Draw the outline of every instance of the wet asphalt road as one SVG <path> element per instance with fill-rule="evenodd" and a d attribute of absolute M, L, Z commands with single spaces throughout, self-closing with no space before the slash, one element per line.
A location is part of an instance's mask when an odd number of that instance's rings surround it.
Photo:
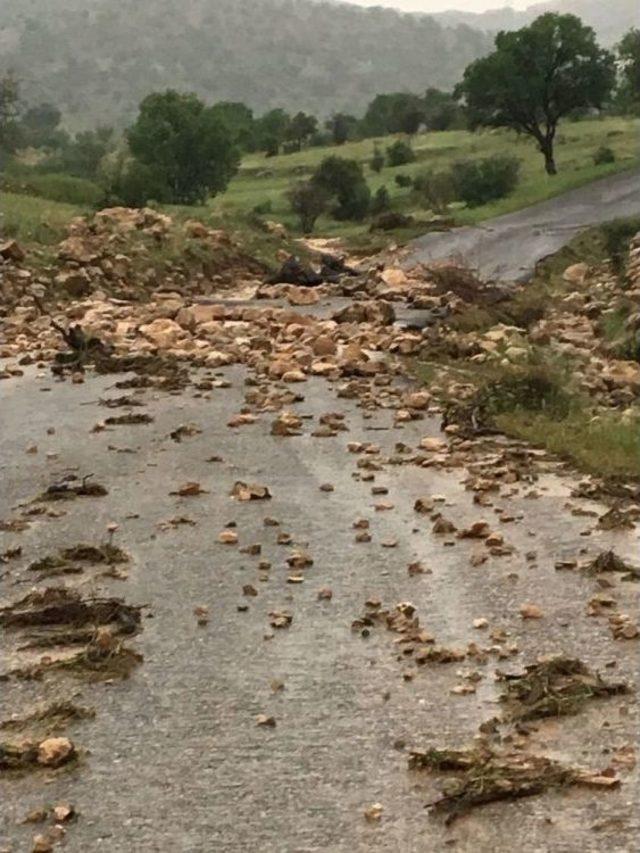
<path fill-rule="evenodd" d="M 474 662 L 425 667 L 406 683 L 391 633 L 377 629 L 365 640 L 349 628 L 374 594 L 388 604 L 410 600 L 440 644 L 463 647 L 470 641 L 491 642 L 471 625 L 478 616 L 510 632 L 521 654 L 500 666 L 512 672 L 541 653 L 566 652 L 600 668 L 615 658 L 617 677 L 636 678 L 638 643 L 613 641 L 605 620 L 586 617 L 585 604 L 595 592 L 593 579 L 554 570 L 554 560 L 613 544 L 622 556 L 638 558 L 638 532 L 580 534 L 594 522 L 564 510 L 571 481 L 547 477 L 536 501 L 524 498 L 525 487 L 494 501 L 524 519 L 499 526 L 491 508 L 477 508 L 463 485 L 464 473 L 393 465 L 376 474 L 375 484 L 388 486 L 393 509 L 376 513 L 370 484 L 356 479 L 358 457 L 345 451 L 348 441 L 375 441 L 390 451 L 397 440 L 412 444 L 439 429 L 435 418 L 391 430 L 392 412 L 379 411 L 367 420 L 352 401 L 337 400 L 328 384 L 316 379 L 297 387 L 306 399 L 293 408 L 302 413 L 345 412 L 349 431 L 332 438 L 269 436 L 270 414 L 234 431 L 225 424 L 243 406 L 244 371 L 224 370 L 233 387 L 211 391 L 210 400 L 189 389 L 180 395 L 143 393 L 154 423 L 91 433 L 91 427 L 107 413 L 96 404 L 115 377 L 93 378 L 78 386 L 33 374 L 0 383 L 0 519 L 66 471 L 92 474 L 109 488 L 108 497 L 73 501 L 61 519 L 37 520 L 22 534 L 2 534 L 1 551 L 20 543 L 25 554 L 3 579 L 2 601 L 21 597 L 34 581 L 24 571 L 26 564 L 60 546 L 102 537 L 108 521 L 120 524 L 116 542 L 134 556 L 127 581 L 96 581 L 87 573 L 80 581 L 83 591 L 106 591 L 150 608 L 137 644 L 146 659 L 127 682 L 95 685 L 54 680 L 3 685 L 2 718 L 46 696 L 72 695 L 97 709 L 95 720 L 75 724 L 67 733 L 90 752 L 75 771 L 0 780 L 0 850 L 27 851 L 35 828 L 18 824 L 29 808 L 70 799 L 82 816 L 68 831 L 68 852 L 151 853 L 353 851 L 513 851 L 523 851 L 631 851 L 639 829 L 638 788 L 630 778 L 618 791 L 577 790 L 489 806 L 447 828 L 422 807 L 438 793 L 437 779 L 408 772 L 398 739 L 409 745 L 466 746 L 481 722 L 497 714 L 493 657 L 484 667 L 476 695 L 453 696 L 457 670 L 475 668 Z M 596 769 L 606 765 L 609 751 L 638 737 L 636 695 L 597 703 L 579 716 L 541 726 L 531 738 L 546 754 Z M 518 550 L 476 568 L 468 563 L 473 544 L 463 540 L 447 548 L 412 507 L 416 497 L 433 494 L 446 497 L 445 512 L 459 527 L 487 517 Z M 302 585 L 287 584 L 286 547 L 275 545 L 277 530 L 288 531 L 315 559 Z M 228 495 L 237 479 L 268 485 L 273 500 L 237 504 Z M 234 519 L 242 544 L 262 543 L 261 558 L 217 543 L 218 532 Z M 187 500 L 168 495 L 179 483 L 197 479 L 209 493 Z M 294 621 L 288 630 L 271 630 L 266 615 L 273 609 L 290 609 Z M 355 545 L 352 522 L 361 516 L 371 519 L 372 543 Z M 167 434 L 186 421 L 200 425 L 202 433 L 177 444 Z M 522 623 L 517 608 L 526 600 L 542 607 L 545 619 Z M 197 525 L 161 532 L 156 523 L 176 515 L 188 515 Z M 385 807 L 380 825 L 367 824 L 362 811 L 376 801 Z M 409 578 L 406 565 L 419 558 L 433 573 Z M 210 624 L 197 627 L 193 606 L 209 605 Z M 257 728 L 254 717 L 262 712 L 276 717 L 276 729 Z M 635 584 L 623 584 L 615 592 L 622 604 L 638 593 Z M 259 581 L 258 559 L 272 561 L 268 582 Z M 332 588 L 333 601 L 316 600 L 321 587 Z M 241 587 L 251 582 L 259 596 L 245 599 Z M 271 679 L 284 680 L 285 690 L 273 694 Z M 382 539 L 396 536 L 397 548 L 381 548 Z M 265 515 L 280 520 L 280 528 L 264 527 Z M 531 549 L 539 553 L 534 565 L 522 556 Z M 318 489 L 326 481 L 336 486 L 330 494 Z M 219 453 L 222 463 L 204 462 Z M 39 453 L 24 452 L 34 442 Z"/>
<path fill-rule="evenodd" d="M 530 278 L 538 262 L 561 248 L 586 227 L 618 218 L 640 215 L 640 171 L 634 170 L 600 180 L 514 213 L 495 218 L 476 226 L 461 227 L 447 232 L 428 234 L 412 242 L 413 250 L 405 261 L 405 265 L 451 258 L 476 269 L 483 280 L 526 281 Z"/>

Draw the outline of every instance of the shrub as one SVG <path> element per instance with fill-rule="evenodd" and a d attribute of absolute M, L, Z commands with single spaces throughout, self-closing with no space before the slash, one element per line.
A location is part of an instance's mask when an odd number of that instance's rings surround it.
<path fill-rule="evenodd" d="M 593 159 L 594 165 L 601 165 L 615 162 L 615 154 L 610 147 L 602 145 L 594 152 Z"/>
<path fill-rule="evenodd" d="M 546 367 L 533 365 L 523 368 L 510 368 L 502 376 L 487 383 L 477 394 L 476 401 L 481 417 L 484 421 L 502 413 L 518 410 L 525 410 L 531 412 L 544 412 L 558 419 L 566 418 L 575 402 L 566 389 L 566 378 L 563 374 L 557 373 Z"/>
<path fill-rule="evenodd" d="M 308 234 L 312 232 L 316 220 L 326 208 L 328 200 L 328 193 L 323 187 L 311 181 L 296 183 L 286 192 L 292 211 L 298 216 L 300 227 L 304 234 Z"/>
<path fill-rule="evenodd" d="M 402 173 L 395 175 L 394 180 L 397 185 L 402 188 L 407 188 L 413 186 L 414 182 L 411 176 Z"/>
<path fill-rule="evenodd" d="M 619 219 L 602 225 L 605 243 L 605 249 L 617 274 L 622 274 L 627 260 L 630 241 L 637 232 L 640 231 L 640 218 L 635 217 L 627 219 Z"/>
<path fill-rule="evenodd" d="M 312 183 L 321 188 L 331 197 L 337 199 L 337 205 L 332 211 L 333 216 L 340 220 L 351 220 L 360 221 L 365 218 L 369 210 L 371 196 L 369 188 L 364 178 L 362 167 L 358 162 L 335 156 L 331 156 L 324 159 L 316 170 L 312 178 Z"/>
<path fill-rule="evenodd" d="M 391 206 L 391 200 L 388 191 L 385 186 L 381 186 L 375 193 L 371 202 L 370 210 L 372 215 L 377 215 L 385 212 L 389 210 Z"/>
<path fill-rule="evenodd" d="M 371 169 L 376 173 L 380 173 L 384 166 L 386 161 L 385 156 L 378 146 L 375 146 L 372 157 L 369 163 Z"/>
<path fill-rule="evenodd" d="M 258 216 L 261 216 L 272 212 L 273 207 L 272 203 L 270 199 L 255 205 L 252 209 L 252 213 Z"/>
<path fill-rule="evenodd" d="M 390 166 L 394 167 L 406 164 L 415 161 L 415 154 L 410 144 L 403 140 L 398 140 L 391 145 L 387 147 L 387 158 Z"/>
<path fill-rule="evenodd" d="M 456 189 L 454 181 L 450 172 L 438 172 L 428 171 L 417 176 L 413 183 L 415 188 L 420 195 L 423 206 L 437 213 L 444 212 L 448 206 L 456 197 Z"/>
<path fill-rule="evenodd" d="M 451 174 L 456 196 L 467 203 L 472 208 L 509 195 L 515 188 L 518 181 L 520 162 L 517 158 L 506 155 L 496 155 L 491 157 L 477 160 L 465 160 L 454 163 Z"/>

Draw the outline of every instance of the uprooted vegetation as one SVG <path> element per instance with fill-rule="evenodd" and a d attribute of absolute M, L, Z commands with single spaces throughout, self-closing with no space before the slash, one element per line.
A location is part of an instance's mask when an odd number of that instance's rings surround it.
<path fill-rule="evenodd" d="M 71 500 L 81 497 L 99 497 L 106 496 L 108 492 L 107 488 L 98 482 L 90 482 L 94 474 L 90 474 L 80 478 L 75 475 L 69 475 L 62 479 L 53 483 L 35 498 L 33 502 L 48 502 L 64 500 Z"/>
<path fill-rule="evenodd" d="M 78 574 L 84 572 L 84 565 L 98 565 L 108 567 L 112 567 L 131 561 L 129 556 L 125 551 L 109 542 L 97 545 L 82 543 L 61 549 L 55 554 L 48 555 L 30 563 L 28 567 L 29 571 L 39 572 L 42 577 L 51 577 L 59 575 Z"/>
<path fill-rule="evenodd" d="M 608 682 L 592 671 L 580 660 L 559 656 L 526 667 L 524 673 L 515 675 L 500 673 L 499 678 L 505 684 L 505 689 L 500 698 L 504 706 L 504 719 L 510 721 L 520 721 L 524 722 L 542 718 L 576 714 L 588 699 L 625 694 L 631 691 L 625 682 Z"/>
<path fill-rule="evenodd" d="M 551 789 L 557 789 L 577 785 L 588 785 L 612 787 L 619 783 L 615 777 L 583 770 L 569 766 L 540 755 L 494 750 L 487 744 L 482 742 L 472 748 L 459 750 L 431 748 L 424 750 L 411 750 L 408 768 L 416 770 L 426 769 L 432 771 L 458 774 L 446 783 L 441 797 L 429 805 L 434 811 L 446 814 L 445 823 L 449 824 L 477 807 L 494 802 L 517 799 L 537 795 Z"/>
<path fill-rule="evenodd" d="M 89 707 L 81 706 L 67 700 L 61 700 L 37 707 L 21 716 L 14 716 L 0 722 L 0 730 L 8 732 L 28 733 L 32 736 L 36 733 L 40 736 L 47 736 L 60 732 L 72 723 L 87 719 L 93 719 L 95 715 L 95 709 Z"/>
<path fill-rule="evenodd" d="M 37 662 L 13 669 L 8 675 L 25 679 L 40 679 L 48 672 L 59 671 L 90 680 L 101 680 L 109 678 L 126 678 L 134 667 L 142 661 L 142 656 L 123 643 L 122 636 L 134 636 L 141 628 L 140 608 L 125 604 L 122 600 L 110 598 L 84 598 L 78 593 L 62 587 L 53 587 L 40 592 L 31 593 L 13 604 L 0 609 L 0 625 L 15 639 L 16 653 L 47 648 L 48 654 Z"/>

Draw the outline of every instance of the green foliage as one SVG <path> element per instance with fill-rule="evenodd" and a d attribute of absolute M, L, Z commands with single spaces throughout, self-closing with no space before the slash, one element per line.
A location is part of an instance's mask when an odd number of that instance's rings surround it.
<path fill-rule="evenodd" d="M 102 198 L 102 192 L 99 186 L 91 181 L 66 174 L 54 173 L 39 173 L 33 170 L 23 170 L 14 175 L 6 174 L 1 183 L 2 189 L 9 192 L 16 192 L 35 196 L 52 201 L 76 205 L 96 206 Z"/>
<path fill-rule="evenodd" d="M 388 211 L 391 209 L 391 199 L 387 189 L 384 185 L 379 187 L 373 196 L 370 207 L 370 213 L 375 216 Z"/>
<path fill-rule="evenodd" d="M 629 245 L 631 240 L 640 230 L 640 218 L 635 217 L 626 219 L 619 219 L 602 225 L 601 229 L 604 235 L 604 245 L 606 254 L 610 259 L 616 272 L 620 275 L 624 270 L 628 257 Z"/>
<path fill-rule="evenodd" d="M 334 197 L 338 202 L 332 213 L 337 220 L 352 220 L 359 221 L 365 218 L 369 210 L 371 194 L 364 177 L 362 167 L 358 162 L 335 156 L 331 156 L 324 159 L 316 170 L 312 179 L 313 183 L 325 190 L 330 197 Z"/>
<path fill-rule="evenodd" d="M 65 131 L 58 130 L 62 117 L 60 111 L 57 107 L 49 103 L 42 103 L 38 105 L 28 108 L 21 117 L 22 145 L 38 148 L 59 148 L 66 142 L 67 138 Z"/>
<path fill-rule="evenodd" d="M 624 36 L 616 47 L 620 76 L 619 97 L 628 110 L 640 115 L 640 28 L 631 28 Z"/>
<path fill-rule="evenodd" d="M 456 186 L 450 170 L 437 172 L 430 170 L 417 176 L 414 182 L 414 186 L 422 202 L 423 206 L 437 213 L 445 212 L 449 204 L 456 199 Z"/>
<path fill-rule="evenodd" d="M 475 160 L 464 160 L 454 163 L 451 172 L 452 181 L 456 197 L 464 201 L 471 207 L 479 206 L 493 200 L 502 198 L 510 194 L 517 185 L 520 166 L 520 162 L 517 158 L 507 155 L 497 155 L 492 157 Z"/>
<path fill-rule="evenodd" d="M 299 151 L 316 130 L 318 122 L 316 118 L 299 110 L 291 119 L 285 130 L 285 138 L 290 144 L 288 152 Z"/>
<path fill-rule="evenodd" d="M 355 136 L 358 125 L 358 121 L 354 116 L 343 113 L 336 113 L 327 121 L 326 125 L 331 135 L 331 141 L 336 145 L 342 145 Z"/>
<path fill-rule="evenodd" d="M 135 170 L 137 188 L 144 176 L 157 188 L 164 186 L 163 194 L 170 202 L 186 204 L 204 203 L 208 196 L 223 191 L 237 168 L 239 161 L 239 151 L 227 126 L 212 107 L 205 107 L 204 103 L 194 95 L 168 90 L 163 93 L 155 93 L 146 97 L 141 104 L 138 118 L 127 134 L 130 149 L 135 158 L 146 168 Z"/>
<path fill-rule="evenodd" d="M 292 210 L 298 218 L 300 227 L 304 234 L 310 234 L 318 217 L 325 211 L 329 200 L 329 194 L 326 189 L 321 186 L 315 181 L 298 182 L 287 191 L 287 196 Z"/>
<path fill-rule="evenodd" d="M 92 179 L 96 177 L 101 162 L 113 145 L 113 129 L 105 127 L 100 127 L 95 130 L 79 132 L 71 142 L 62 146 L 61 150 L 50 158 L 49 166 L 54 169 L 59 169 L 77 177 Z"/>
<path fill-rule="evenodd" d="M 424 119 L 424 105 L 419 96 L 405 92 L 387 94 L 380 94 L 375 97 L 368 106 L 362 122 L 363 129 L 366 135 L 375 136 L 393 133 L 402 133 L 413 134 L 417 132 Z"/>
<path fill-rule="evenodd" d="M 423 99 L 424 119 L 428 130 L 435 131 L 445 131 L 460 123 L 461 117 L 461 110 L 453 95 L 449 92 L 445 92 L 431 86 L 426 91 Z"/>
<path fill-rule="evenodd" d="M 398 187 L 402 188 L 406 188 L 410 187 L 414 185 L 414 179 L 410 175 L 403 173 L 399 173 L 394 176 L 394 181 Z"/>
<path fill-rule="evenodd" d="M 244 103 L 227 101 L 221 101 L 214 104 L 211 108 L 211 113 L 225 125 L 235 145 L 245 152 L 255 150 L 256 140 L 256 130 L 252 111 Z"/>
<path fill-rule="evenodd" d="M 411 146 L 407 141 L 399 139 L 387 148 L 387 161 L 391 167 L 405 165 L 415 160 L 415 154 Z"/>
<path fill-rule="evenodd" d="M 555 174 L 554 140 L 559 119 L 577 109 L 602 106 L 613 86 L 615 77 L 614 57 L 597 46 L 593 30 L 585 26 L 576 16 L 547 13 L 539 17 L 529 26 L 513 32 L 500 32 L 495 41 L 495 52 L 475 61 L 465 70 L 463 80 L 456 90 L 458 97 L 464 98 L 471 126 L 506 126 L 533 137 L 545 159 L 545 166 L 548 174 Z"/>
<path fill-rule="evenodd" d="M 385 165 L 386 159 L 384 154 L 377 144 L 376 146 L 375 144 L 373 154 L 369 162 L 370 168 L 377 174 L 381 172 Z"/>
<path fill-rule="evenodd" d="M 602 145 L 594 152 L 593 159 L 594 165 L 601 165 L 615 162 L 615 153 L 609 146 Z"/>

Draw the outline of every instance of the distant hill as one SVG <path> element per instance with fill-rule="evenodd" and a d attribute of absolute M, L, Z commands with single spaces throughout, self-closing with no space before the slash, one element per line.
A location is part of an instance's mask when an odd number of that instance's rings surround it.
<path fill-rule="evenodd" d="M 551 0 L 551 2 L 537 3 L 519 11 L 507 7 L 499 8 L 480 13 L 461 12 L 453 10 L 433 15 L 434 19 L 446 25 L 464 24 L 488 32 L 515 29 L 526 25 L 541 14 L 550 11 L 575 14 L 596 31 L 599 41 L 605 46 L 610 46 L 619 40 L 622 34 L 632 26 L 640 27 L 640 6 L 637 0 Z M 429 0 L 424 0 L 424 13 L 429 14 Z"/>
<path fill-rule="evenodd" d="M 131 119 L 141 98 L 151 91 L 169 87 L 196 92 L 211 102 L 222 99 L 241 100 L 259 112 L 277 106 L 327 115 L 334 110 L 361 112 L 376 93 L 403 90 L 422 92 L 429 86 L 450 87 L 458 81 L 467 63 L 490 50 L 491 36 L 462 24 L 446 25 L 426 16 L 405 15 L 393 10 L 295 0 L 18 0 L 1 0 L 0 39 L 0 72 L 12 68 L 22 81 L 23 95 L 30 104 L 48 100 L 59 106 L 73 127 L 89 127 L 99 123 L 123 124 Z"/>

